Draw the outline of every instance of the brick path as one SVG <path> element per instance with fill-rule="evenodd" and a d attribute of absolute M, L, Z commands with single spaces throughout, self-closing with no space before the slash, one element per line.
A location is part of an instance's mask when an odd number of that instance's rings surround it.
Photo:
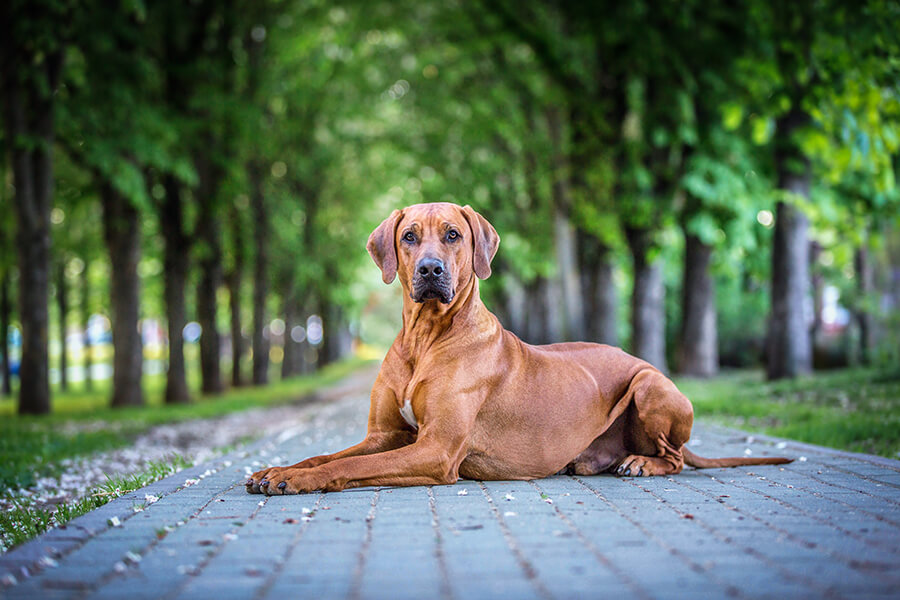
<path fill-rule="evenodd" d="M 688 471 L 672 478 L 556 477 L 530 482 L 461 482 L 452 486 L 348 490 L 340 493 L 265 498 L 244 492 L 245 473 L 265 463 L 283 463 L 347 446 L 363 436 L 368 399 L 358 386 L 326 404 L 311 408 L 307 423 L 217 460 L 188 470 L 108 504 L 0 557 L 0 598 L 106 598 L 274 598 L 425 599 L 634 597 L 639 598 L 843 598 L 900 597 L 900 462 L 746 434 L 700 423 L 695 429 L 693 450 L 705 455 L 781 454 L 804 459 L 786 466 Z"/>

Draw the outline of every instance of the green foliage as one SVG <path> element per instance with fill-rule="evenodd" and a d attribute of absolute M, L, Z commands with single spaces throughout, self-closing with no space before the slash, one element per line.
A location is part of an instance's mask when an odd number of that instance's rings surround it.
<path fill-rule="evenodd" d="M 340 304 L 355 322 L 376 301 L 397 301 L 381 285 L 364 250 L 366 236 L 391 209 L 418 202 L 446 200 L 472 205 L 487 216 L 503 236 L 495 277 L 484 284 L 486 296 L 556 274 L 553 216 L 565 213 L 584 238 L 612 249 L 616 264 L 628 270 L 624 226 L 649 230 L 666 272 L 670 337 L 678 332 L 681 255 L 676 238 L 686 231 L 714 247 L 714 269 L 719 282 L 719 322 L 724 344 L 743 349 L 765 329 L 771 219 L 776 200 L 799 201 L 812 221 L 812 235 L 836 261 L 823 272 L 847 305 L 866 306 L 853 289 L 853 245 L 876 247 L 896 228 L 900 193 L 895 182 L 900 141 L 898 9 L 892 1 L 730 4 L 721 2 L 519 3 L 508 0 L 472 2 L 339 2 L 275 0 L 256 2 L 120 2 L 115 8 L 95 0 L 78 5 L 53 2 L 46 16 L 30 16 L 15 31 L 44 49 L 66 48 L 63 84 L 56 95 L 56 206 L 66 218 L 52 228 L 58 260 L 73 261 L 72 284 L 82 264 L 88 264 L 95 295 L 93 310 L 109 313 L 98 189 L 110 184 L 140 211 L 142 224 L 142 317 L 164 317 L 159 207 L 167 174 L 183 186 L 192 283 L 200 280 L 197 264 L 215 251 L 203 234 L 210 216 L 222 223 L 223 270 L 245 269 L 239 298 L 250 298 L 253 220 L 248 165 L 260 165 L 269 222 L 270 314 L 279 314 L 290 301 L 307 313 Z M 812 163 L 814 187 L 810 201 L 776 190 L 779 143 L 794 151 L 779 164 Z M 0 270 L 13 265 L 9 209 L 10 189 L 0 195 Z M 810 118 L 789 140 L 779 139 L 778 122 L 793 109 Z M 204 189 L 203 168 L 209 167 L 215 185 Z M 558 182 L 568 183 L 568 195 L 553 193 Z M 196 316 L 188 289 L 189 321 Z M 64 13 L 64 28 L 49 22 Z"/>

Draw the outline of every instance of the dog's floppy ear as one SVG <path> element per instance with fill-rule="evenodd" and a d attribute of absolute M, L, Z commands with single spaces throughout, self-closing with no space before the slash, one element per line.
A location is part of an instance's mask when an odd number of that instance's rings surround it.
<path fill-rule="evenodd" d="M 474 254 L 473 259 L 475 275 L 481 279 L 487 279 L 491 274 L 491 262 L 498 249 L 500 238 L 493 226 L 483 217 L 472 209 L 468 204 L 461 209 L 473 233 Z"/>
<path fill-rule="evenodd" d="M 403 212 L 395 209 L 370 235 L 367 244 L 367 249 L 377 266 L 381 269 L 384 283 L 389 284 L 393 281 L 397 273 L 398 263 L 396 248 L 396 229 Z"/>

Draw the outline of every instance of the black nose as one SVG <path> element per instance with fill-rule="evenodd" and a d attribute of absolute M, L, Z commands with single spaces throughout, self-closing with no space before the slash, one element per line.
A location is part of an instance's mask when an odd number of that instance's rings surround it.
<path fill-rule="evenodd" d="M 417 272 L 424 278 L 436 278 L 441 276 L 444 271 L 444 266 L 442 260 L 435 258 L 425 258 L 418 262 Z"/>

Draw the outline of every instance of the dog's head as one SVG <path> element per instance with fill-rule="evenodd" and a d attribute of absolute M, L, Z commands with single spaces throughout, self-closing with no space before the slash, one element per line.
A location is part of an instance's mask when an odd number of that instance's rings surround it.
<path fill-rule="evenodd" d="M 369 236 L 367 249 L 382 272 L 384 283 L 391 283 L 398 273 L 404 289 L 416 303 L 436 300 L 447 305 L 452 302 L 460 286 L 464 285 L 474 276 L 484 279 L 491 275 L 490 263 L 499 246 L 499 236 L 489 222 L 468 206 L 463 207 L 450 203 L 417 204 L 394 212 Z"/>

